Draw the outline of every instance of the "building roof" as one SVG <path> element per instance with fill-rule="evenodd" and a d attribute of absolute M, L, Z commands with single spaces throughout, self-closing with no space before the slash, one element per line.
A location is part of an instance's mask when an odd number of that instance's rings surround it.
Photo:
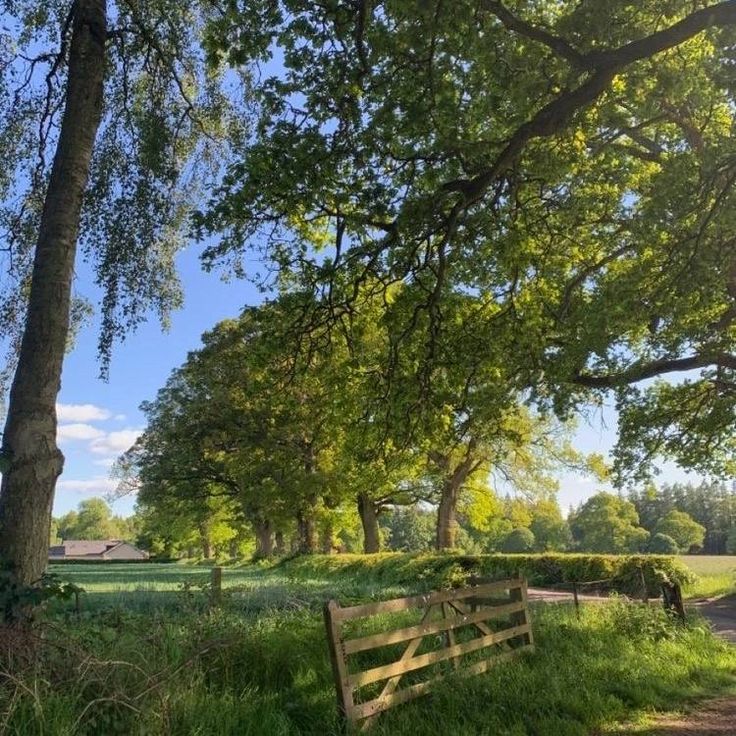
<path fill-rule="evenodd" d="M 50 554 L 58 553 L 56 554 L 67 556 L 77 556 L 100 555 L 121 543 L 121 540 L 64 540 L 61 545 L 54 546 L 50 550 Z"/>
<path fill-rule="evenodd" d="M 49 557 L 67 558 L 86 557 L 102 557 L 107 553 L 121 546 L 128 547 L 136 553 L 147 556 L 133 545 L 121 540 L 65 540 L 59 545 L 54 545 L 49 548 Z"/>

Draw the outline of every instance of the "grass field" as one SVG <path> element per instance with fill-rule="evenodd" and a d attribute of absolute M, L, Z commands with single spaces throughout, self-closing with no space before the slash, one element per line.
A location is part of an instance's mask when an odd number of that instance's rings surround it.
<path fill-rule="evenodd" d="M 6 630 L 0 651 L 0 733 L 22 736 L 283 736 L 340 733 L 321 613 L 323 599 L 335 595 L 342 603 L 389 597 L 406 592 L 411 586 L 384 587 L 366 576 L 360 580 L 333 574 L 326 560 L 323 574 L 318 560 L 307 576 L 298 565 L 230 568 L 224 571 L 225 599 L 219 610 L 207 607 L 208 569 L 183 565 L 63 565 L 54 571 L 86 588 L 79 615 L 70 601 L 52 604 L 41 628 L 43 638 L 21 647 Z M 462 736 L 585 736 L 605 732 L 617 723 L 731 689 L 736 675 L 736 651 L 713 637 L 705 623 L 695 617 L 684 628 L 671 621 L 659 608 L 617 603 L 584 605 L 579 619 L 568 604 L 536 605 L 532 612 L 538 650 L 485 675 L 443 686 L 437 693 L 383 715 L 373 732 L 382 736 L 419 736 L 445 731 Z"/>
<path fill-rule="evenodd" d="M 736 593 L 736 556 L 683 555 L 678 558 L 698 576 L 698 580 L 686 587 L 685 594 L 690 598 L 704 598 Z"/>

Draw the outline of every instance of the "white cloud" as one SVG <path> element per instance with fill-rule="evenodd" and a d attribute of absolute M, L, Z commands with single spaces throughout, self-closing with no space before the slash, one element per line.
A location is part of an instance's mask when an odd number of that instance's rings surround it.
<path fill-rule="evenodd" d="M 95 477 L 88 479 L 62 479 L 57 482 L 57 490 L 66 491 L 95 495 L 105 495 L 114 491 L 117 487 L 119 481 L 106 477 Z"/>
<path fill-rule="evenodd" d="M 117 455 L 124 452 L 132 446 L 143 431 L 142 429 L 126 429 L 122 430 L 106 433 L 93 439 L 90 445 L 91 451 L 97 454 L 110 455 Z"/>
<path fill-rule="evenodd" d="M 101 430 L 89 424 L 76 422 L 78 423 L 63 424 L 58 427 L 57 436 L 60 442 L 66 441 L 83 440 L 95 440 L 104 437 L 105 433 Z"/>
<path fill-rule="evenodd" d="M 91 404 L 65 404 L 59 403 L 56 407 L 59 421 L 64 422 L 80 422 L 101 421 L 111 418 L 111 412 L 101 407 Z"/>
<path fill-rule="evenodd" d="M 105 457 L 107 458 L 94 459 L 93 464 L 97 466 L 111 468 L 115 462 L 116 458 L 114 457 Z"/>
<path fill-rule="evenodd" d="M 123 421 L 126 419 L 126 415 L 124 414 L 118 414 L 114 416 L 114 419 L 117 421 Z"/>

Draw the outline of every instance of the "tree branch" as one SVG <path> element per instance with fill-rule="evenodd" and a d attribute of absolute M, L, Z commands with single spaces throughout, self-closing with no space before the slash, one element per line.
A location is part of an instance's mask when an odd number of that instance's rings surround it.
<path fill-rule="evenodd" d="M 727 0 L 709 8 L 696 11 L 673 25 L 615 49 L 591 52 L 585 55 L 584 59 L 595 71 L 577 88 L 563 93 L 544 106 L 525 123 L 519 127 L 493 162 L 480 173 L 471 179 L 459 179 L 447 183 L 441 188 L 445 191 L 459 192 L 463 195 L 465 208 L 479 201 L 494 181 L 516 158 L 531 139 L 553 136 L 562 130 L 575 114 L 598 98 L 608 87 L 613 78 L 626 67 L 635 62 L 652 56 L 677 45 L 713 26 L 726 26 L 736 24 L 736 0 Z"/>
<path fill-rule="evenodd" d="M 668 373 L 685 371 L 712 366 L 718 366 L 736 370 L 736 354 L 720 353 L 707 353 L 676 359 L 661 359 L 645 363 L 635 363 L 628 368 L 619 372 L 605 375 L 598 375 L 579 373 L 573 377 L 572 382 L 588 388 L 613 388 L 629 384 Z"/>
<path fill-rule="evenodd" d="M 568 61 L 577 68 L 589 68 L 590 64 L 586 61 L 586 56 L 577 50 L 566 40 L 549 32 L 545 29 L 533 25 L 513 14 L 502 3 L 495 0 L 481 0 L 481 6 L 497 17 L 506 28 L 530 39 L 539 42 L 553 50 L 557 54 Z"/>

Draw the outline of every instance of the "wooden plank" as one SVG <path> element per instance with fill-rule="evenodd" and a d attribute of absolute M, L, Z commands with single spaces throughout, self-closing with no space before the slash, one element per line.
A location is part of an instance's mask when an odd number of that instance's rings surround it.
<path fill-rule="evenodd" d="M 411 641 L 403 653 L 399 661 L 408 661 L 414 656 L 424 637 L 420 636 Z M 401 679 L 401 674 L 391 678 L 386 682 L 382 691 L 378 698 L 386 697 L 391 695 L 396 690 Z M 430 606 L 424 613 L 422 617 L 422 623 L 428 619 L 434 606 Z M 367 730 L 373 720 L 372 716 L 368 718 L 363 724 L 361 731 Z M 351 716 L 354 721 L 356 716 Z"/>
<path fill-rule="evenodd" d="M 354 704 L 352 687 L 349 683 L 345 657 L 342 647 L 342 641 L 339 623 L 335 618 L 335 612 L 339 610 L 339 604 L 334 600 L 330 600 L 325 605 L 323 610 L 329 650 L 336 690 L 339 714 L 343 720 L 351 718 L 351 713 Z"/>
<path fill-rule="evenodd" d="M 525 603 L 518 601 L 501 606 L 485 608 L 475 612 L 470 612 L 462 608 L 452 600 L 447 603 L 462 615 L 450 617 L 436 621 L 414 625 L 403 628 L 344 641 L 344 652 L 349 655 L 357 652 L 398 643 L 420 636 L 425 636 L 450 630 L 467 625 L 473 625 L 491 619 L 522 611 Z M 487 626 L 485 634 L 493 633 Z"/>
<path fill-rule="evenodd" d="M 526 580 L 524 579 L 520 587 L 511 591 L 510 592 L 511 599 L 523 603 L 523 608 L 521 612 L 512 615 L 512 622 L 517 625 L 522 625 L 526 624 L 528 627 L 528 633 L 523 637 L 524 644 L 533 646 L 533 636 L 528 606 L 528 593 Z"/>
<path fill-rule="evenodd" d="M 345 620 L 366 617 L 383 613 L 398 612 L 412 608 L 422 608 L 453 600 L 460 600 L 503 590 L 513 590 L 521 587 L 522 579 L 513 580 L 499 581 L 465 589 L 437 592 L 348 607 L 341 607 L 333 613 L 337 620 Z"/>
<path fill-rule="evenodd" d="M 390 677 L 423 668 L 436 663 L 458 656 L 470 653 L 513 638 L 529 633 L 529 624 L 524 624 L 446 648 L 414 657 L 406 661 L 400 661 L 359 672 L 349 675 L 348 680 L 351 687 L 363 686 Z"/>
<path fill-rule="evenodd" d="M 425 694 L 440 682 L 448 679 L 448 675 L 440 675 L 424 682 L 407 687 L 387 696 L 380 696 L 372 700 L 356 705 L 353 711 L 356 719 L 367 718 L 373 716 L 394 706 L 408 701 Z M 521 647 L 509 652 L 503 653 L 474 664 L 454 675 L 463 677 L 481 674 L 487 671 L 495 665 L 514 658 L 522 651 L 530 647 Z"/>
<path fill-rule="evenodd" d="M 448 604 L 452 606 L 455 610 L 464 615 L 468 615 L 467 607 L 462 603 L 458 601 L 452 601 Z M 491 629 L 487 626 L 482 621 L 474 622 L 475 627 L 483 634 L 488 635 L 493 633 Z M 473 613 L 483 609 L 478 609 L 474 598 L 471 604 L 473 607 Z M 511 605 L 519 605 L 517 604 L 508 604 Z"/>
<path fill-rule="evenodd" d="M 451 647 L 456 645 L 456 641 L 454 631 L 455 626 L 454 626 L 447 629 L 446 634 L 446 646 Z M 442 612 L 445 620 L 458 619 L 450 615 L 452 610 L 449 603 L 442 603 Z M 452 659 L 454 669 L 458 669 L 459 665 L 459 658 L 456 657 Z"/>

